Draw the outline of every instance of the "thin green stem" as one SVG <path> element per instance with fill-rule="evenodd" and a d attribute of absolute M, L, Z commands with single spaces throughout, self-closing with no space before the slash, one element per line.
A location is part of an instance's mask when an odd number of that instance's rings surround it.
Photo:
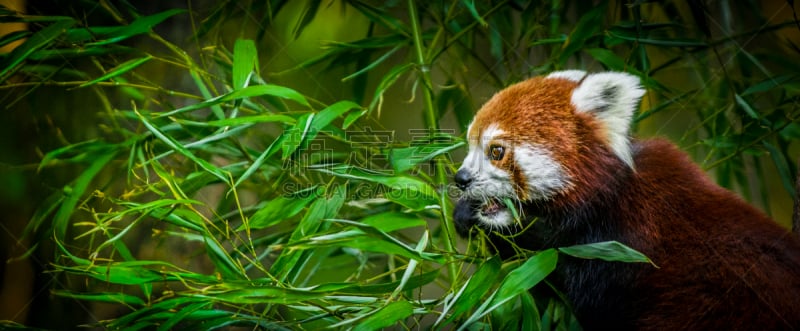
<path fill-rule="evenodd" d="M 414 41 L 414 46 L 420 71 L 419 78 L 422 82 L 423 88 L 423 99 L 425 103 L 425 109 L 426 121 L 431 133 L 435 133 L 439 128 L 436 108 L 433 99 L 433 94 L 430 76 L 430 67 L 426 60 L 420 25 L 416 7 L 414 0 L 408 0 L 408 6 Z M 448 206 L 447 181 L 445 162 L 441 155 L 434 159 L 437 185 L 440 187 L 440 203 L 441 211 L 440 220 L 444 227 L 445 240 L 444 241 L 445 250 L 450 253 L 454 253 L 454 246 L 453 241 L 455 237 L 455 231 Z M 451 287 L 455 287 L 458 274 L 458 270 L 452 254 L 448 254 L 448 263 L 447 263 L 451 281 Z"/>

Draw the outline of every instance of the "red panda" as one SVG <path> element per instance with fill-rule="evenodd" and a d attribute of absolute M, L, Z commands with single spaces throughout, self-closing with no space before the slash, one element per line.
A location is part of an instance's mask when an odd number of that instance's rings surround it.
<path fill-rule="evenodd" d="M 638 140 L 630 138 L 628 126 L 644 92 L 636 76 L 613 72 L 589 74 L 571 69 L 529 79 L 500 91 L 481 107 L 468 129 L 469 151 L 454 180 L 463 193 L 454 210 L 454 223 L 463 237 L 476 227 L 483 228 L 502 257 L 516 254 L 508 238 L 521 248 L 533 250 L 615 240 L 644 253 L 657 265 L 590 260 L 562 257 L 551 281 L 564 291 L 580 324 L 586 329 L 695 330 L 777 330 L 800 329 L 800 237 L 782 227 L 732 193 L 714 184 L 684 153 L 665 140 Z M 515 220 L 514 214 L 504 202 L 510 199 L 518 208 L 520 222 Z M 500 234 L 515 234 L 501 239 Z"/>

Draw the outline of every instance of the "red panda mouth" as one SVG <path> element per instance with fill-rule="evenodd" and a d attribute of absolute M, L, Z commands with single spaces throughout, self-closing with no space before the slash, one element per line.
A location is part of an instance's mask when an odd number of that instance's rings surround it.
<path fill-rule="evenodd" d="M 480 209 L 480 213 L 485 216 L 491 216 L 496 214 L 506 209 L 507 208 L 503 202 L 499 200 L 494 198 L 490 198 L 489 200 L 482 205 Z"/>

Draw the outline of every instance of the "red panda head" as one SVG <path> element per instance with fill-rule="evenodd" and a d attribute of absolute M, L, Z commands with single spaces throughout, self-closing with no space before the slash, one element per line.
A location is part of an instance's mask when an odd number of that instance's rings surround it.
<path fill-rule="evenodd" d="M 579 186 L 585 186 L 587 167 L 599 166 L 593 163 L 588 151 L 599 150 L 615 161 L 618 167 L 633 168 L 628 131 L 633 114 L 644 92 L 637 77 L 624 73 L 606 73 L 588 74 L 582 71 L 571 70 L 552 73 L 544 77 L 536 77 L 511 86 L 497 93 L 479 110 L 468 130 L 469 152 L 454 179 L 466 198 L 479 203 L 475 212 L 478 221 L 491 228 L 504 228 L 514 223 L 513 213 L 507 208 L 506 202 L 510 201 L 517 205 L 528 203 L 555 203 L 565 199 L 580 199 L 570 195 Z"/>

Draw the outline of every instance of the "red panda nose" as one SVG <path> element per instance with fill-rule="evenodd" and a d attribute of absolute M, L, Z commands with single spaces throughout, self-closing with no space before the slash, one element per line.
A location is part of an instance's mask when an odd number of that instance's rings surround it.
<path fill-rule="evenodd" d="M 455 175 L 455 182 L 457 187 L 462 190 L 462 191 L 466 189 L 472 181 L 472 178 L 469 173 L 466 169 L 459 169 Z"/>

